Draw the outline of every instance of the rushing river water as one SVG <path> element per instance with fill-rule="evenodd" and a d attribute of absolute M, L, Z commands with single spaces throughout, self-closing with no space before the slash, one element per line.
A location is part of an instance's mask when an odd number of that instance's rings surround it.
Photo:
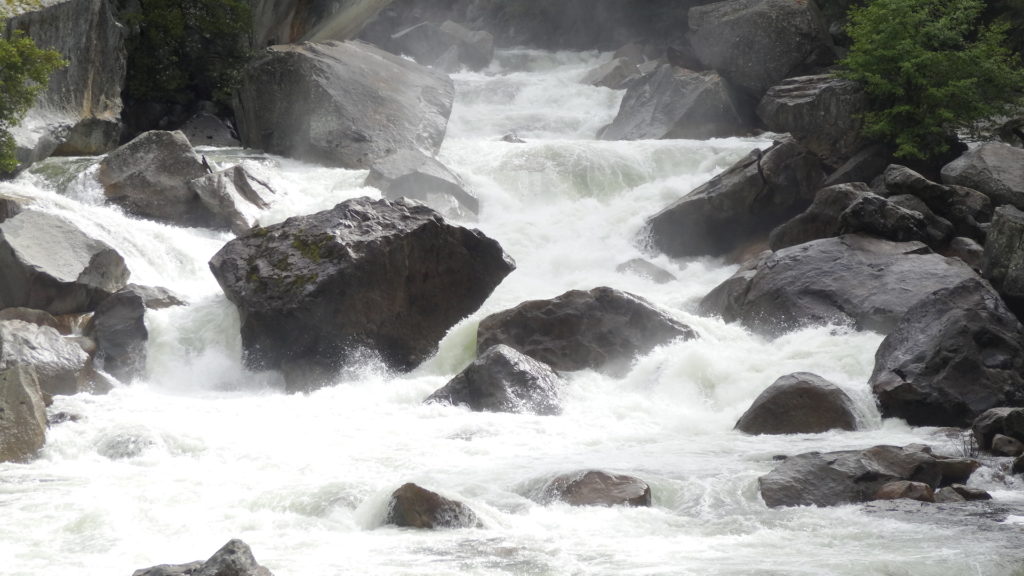
<path fill-rule="evenodd" d="M 436 356 L 410 375 L 390 374 L 372 362 L 345 372 L 336 385 L 307 395 L 284 395 L 278 376 L 247 373 L 241 366 L 237 316 L 208 270 L 207 261 L 232 236 L 129 219 L 103 203 L 88 160 L 50 161 L 2 190 L 32 196 L 39 207 L 65 216 L 117 248 L 127 259 L 135 283 L 165 286 L 187 296 L 189 306 L 147 313 L 150 335 L 148 376 L 103 396 L 58 397 L 51 410 L 80 414 L 81 420 L 53 426 L 39 459 L 28 464 L 0 464 L 0 575 L 130 575 L 136 568 L 206 558 L 230 538 L 241 537 L 277 576 L 371 575 L 792 575 L 1021 575 L 1020 516 L 961 522 L 954 508 L 942 514 L 880 514 L 859 506 L 768 510 L 758 494 L 757 477 L 773 469 L 772 455 L 920 442 L 954 453 L 958 445 L 941 431 L 881 420 L 866 384 L 881 335 L 826 328 L 808 329 L 769 341 L 693 312 L 697 301 L 736 269 L 712 258 L 681 261 L 647 256 L 679 278 L 665 285 L 616 272 L 616 265 L 643 254 L 635 239 L 644 219 L 755 148 L 769 145 L 767 140 L 595 142 L 592 134 L 613 118 L 623 93 L 579 84 L 580 77 L 607 55 L 506 51 L 488 72 L 456 74 L 458 96 L 441 157 L 482 200 L 479 218 L 463 222 L 498 240 L 519 265 L 477 313 L 451 330 Z M 702 338 L 658 348 L 618 379 L 587 371 L 568 375 L 563 414 L 556 417 L 478 413 L 420 402 L 473 359 L 476 324 L 486 315 L 526 301 L 605 284 L 644 296 L 696 328 Z M 862 431 L 750 438 L 731 429 L 752 399 L 779 376 L 795 371 L 813 371 L 837 383 L 857 401 Z M 260 218 L 263 225 L 330 207 L 346 198 L 379 193 L 362 185 L 366 172 L 332 169 L 235 150 L 204 150 L 219 163 L 239 162 L 274 185 L 279 195 Z M 586 467 L 638 475 L 653 487 L 652 508 L 585 508 L 538 504 L 531 499 L 547 477 Z M 432 532 L 381 526 L 389 494 L 409 481 L 468 503 L 483 520 L 483 528 Z M 1009 507 L 1024 504 L 1020 483 L 984 473 L 971 480 Z M 498 139 L 512 130 L 528 143 L 511 145 Z"/>

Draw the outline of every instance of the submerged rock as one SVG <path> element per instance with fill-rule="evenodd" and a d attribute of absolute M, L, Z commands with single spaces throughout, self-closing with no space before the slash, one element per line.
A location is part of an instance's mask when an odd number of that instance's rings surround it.
<path fill-rule="evenodd" d="M 254 59 L 244 70 L 236 96 L 235 111 L 243 145 L 272 153 L 332 166 L 360 169 L 369 168 L 374 162 L 400 150 L 413 149 L 435 156 L 443 140 L 454 96 L 453 83 L 447 76 L 360 42 L 349 41 L 272 46 Z"/>
<path fill-rule="evenodd" d="M 246 365 L 256 369 L 283 369 L 292 390 L 321 384 L 337 370 L 358 359 L 367 350 L 377 353 L 391 369 L 411 370 L 435 351 L 439 341 L 453 325 L 476 310 L 515 265 L 498 243 L 477 231 L 447 224 L 437 213 L 423 205 L 359 198 L 343 202 L 332 209 L 252 231 L 228 243 L 209 263 L 226 296 L 238 307 Z M 298 370 L 313 370 L 311 382 L 301 383 Z"/>
<path fill-rule="evenodd" d="M 451 500 L 411 483 L 407 483 L 394 492 L 389 502 L 384 523 L 402 527 L 426 529 L 447 529 L 480 527 L 481 523 L 473 510 L 461 502 Z"/>
<path fill-rule="evenodd" d="M 560 413 L 559 398 L 559 388 L 563 383 L 562 379 L 548 366 L 520 353 L 506 345 L 497 345 L 487 350 L 476 360 L 440 389 L 431 394 L 424 402 L 468 406 L 472 411 L 527 413 L 551 415 Z"/>
<path fill-rule="evenodd" d="M 962 186 L 976 190 L 989 197 L 995 207 L 1009 204 L 1024 211 L 1024 149 L 1016 148 L 1003 143 L 989 142 L 967 152 L 942 168 L 941 175 L 943 183 Z"/>
<path fill-rule="evenodd" d="M 161 565 L 134 571 L 133 576 L 274 576 L 269 570 L 257 563 L 249 546 L 241 540 L 232 539 L 205 562 L 197 561 L 185 564 L 171 565 Z"/>
<path fill-rule="evenodd" d="M 204 206 L 213 216 L 212 226 L 219 228 L 227 228 L 237 235 L 245 232 L 256 226 L 257 210 L 269 207 L 268 198 L 275 193 L 267 184 L 253 177 L 240 164 L 229 168 L 188 181 L 188 188 L 197 196 Z"/>
<path fill-rule="evenodd" d="M 467 190 L 461 178 L 435 159 L 416 150 L 403 150 L 374 163 L 364 184 L 379 189 L 385 199 L 395 201 L 404 197 L 422 202 L 446 216 L 461 216 L 464 210 L 475 214 L 479 212 L 479 200 Z"/>
<path fill-rule="evenodd" d="M 43 310 L 55 315 L 92 311 L 104 299 L 124 286 L 129 276 L 129 272 L 121 255 L 108 245 L 87 235 L 70 222 L 54 215 L 33 210 L 26 210 L 0 224 L 0 308 L 13 307 L 25 307 Z"/>
<path fill-rule="evenodd" d="M 679 338 L 686 340 L 696 338 L 697 334 L 688 326 L 656 309 L 646 301 L 634 295 L 607 287 L 600 287 L 587 291 L 573 290 L 551 300 L 538 300 L 525 302 L 511 309 L 488 316 L 479 325 L 477 335 L 478 354 L 498 344 L 507 345 L 560 371 L 572 371 L 586 369 L 604 370 L 613 373 L 622 373 L 629 367 L 635 357 L 650 352 L 653 348 Z"/>
<path fill-rule="evenodd" d="M 735 428 L 748 434 L 784 434 L 821 433 L 832 429 L 855 430 L 857 422 L 852 401 L 846 393 L 834 384 L 815 374 L 800 372 L 781 377 L 757 397 L 751 406 L 738 421 Z"/>
<path fill-rule="evenodd" d="M 184 305 L 187 303 L 181 296 L 168 289 L 161 287 L 145 286 L 134 284 L 128 284 L 125 288 L 139 295 L 144 301 L 146 308 L 155 310 Z"/>
<path fill-rule="evenodd" d="M 677 280 L 676 276 L 664 269 L 648 261 L 641 258 L 635 258 L 621 264 L 616 267 L 617 272 L 646 278 L 658 284 L 665 284 Z"/>
<path fill-rule="evenodd" d="M 561 501 L 574 506 L 613 506 L 650 507 L 652 499 L 650 485 L 636 477 L 595 470 L 588 470 L 559 475 L 547 483 L 542 490 L 543 500 L 548 501 Z"/>

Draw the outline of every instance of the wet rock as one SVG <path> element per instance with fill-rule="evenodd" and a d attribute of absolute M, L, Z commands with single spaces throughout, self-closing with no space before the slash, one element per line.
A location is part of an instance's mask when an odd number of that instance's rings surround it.
<path fill-rule="evenodd" d="M 250 547 L 241 540 L 232 539 L 207 560 L 175 565 L 161 565 L 135 571 L 132 576 L 183 576 L 187 575 L 196 576 L 274 576 L 268 569 L 258 564 L 254 557 Z"/>
<path fill-rule="evenodd" d="M 976 277 L 975 273 L 960 260 L 946 258 L 933 253 L 921 242 L 893 242 L 861 235 L 844 236 L 813 241 L 769 254 L 739 271 L 705 297 L 699 306 L 703 313 L 721 316 L 727 322 L 738 321 L 756 333 L 773 337 L 806 326 L 834 324 L 851 325 L 859 329 L 889 333 L 910 308 L 936 290 Z"/>
<path fill-rule="evenodd" d="M 143 375 L 146 368 L 148 332 L 144 320 L 146 309 L 145 302 L 142 296 L 130 290 L 122 290 L 112 295 L 101 303 L 94 314 L 90 335 L 96 341 L 96 352 L 94 357 L 97 368 L 101 369 L 122 381 L 129 382 Z"/>
<path fill-rule="evenodd" d="M 980 501 L 991 500 L 992 498 L 991 494 L 983 490 L 975 488 L 971 488 L 961 484 L 954 484 L 950 487 L 967 501 Z"/>
<path fill-rule="evenodd" d="M 648 261 L 641 258 L 634 258 L 617 266 L 616 271 L 620 273 L 629 274 L 646 278 L 658 284 L 664 284 L 678 280 L 676 276 L 660 267 Z"/>
<path fill-rule="evenodd" d="M 587 470 L 560 475 L 548 482 L 542 490 L 544 501 L 561 501 L 573 506 L 613 506 L 650 507 L 652 502 L 651 490 L 648 484 L 642 480 L 632 476 L 616 474 L 595 470 Z"/>
<path fill-rule="evenodd" d="M 1020 456 L 1013 461 L 1011 468 L 1011 473 L 1017 475 L 1024 474 L 1024 456 Z"/>
<path fill-rule="evenodd" d="M 90 117 L 81 120 L 71 127 L 60 143 L 53 151 L 53 156 L 96 156 L 117 149 L 124 127 L 118 118 L 103 119 Z"/>
<path fill-rule="evenodd" d="M 857 152 L 849 159 L 831 173 L 825 181 L 824 186 L 860 182 L 869 183 L 874 181 L 876 177 L 882 174 L 885 168 L 889 165 L 890 155 L 888 149 L 883 145 L 870 145 Z"/>
<path fill-rule="evenodd" d="M 480 527 L 481 523 L 474 511 L 463 503 L 445 498 L 438 494 L 411 483 L 407 483 L 394 492 L 389 503 L 384 523 L 401 527 L 425 529 L 447 529 Z"/>
<path fill-rule="evenodd" d="M 966 499 L 951 487 L 944 487 L 935 492 L 934 501 L 936 503 L 953 503 L 966 502 Z"/>
<path fill-rule="evenodd" d="M 363 43 L 350 41 L 315 43 L 271 47 L 255 58 L 244 70 L 236 97 L 235 111 L 242 142 L 245 146 L 307 161 L 348 168 L 363 169 L 398 150 L 413 149 L 435 156 L 443 140 L 454 96 L 453 83 L 447 76 Z"/>
<path fill-rule="evenodd" d="M 152 438 L 147 430 L 122 430 L 110 434 L 102 438 L 97 447 L 97 453 L 111 460 L 121 460 L 137 458 L 156 445 L 156 441 Z"/>
<path fill-rule="evenodd" d="M 795 2 L 788 0 L 727 0 L 691 8 L 689 12 L 690 41 L 697 57 L 706 67 L 716 70 L 755 98 L 760 98 L 768 89 L 811 63 L 828 63 L 833 59 L 832 42 L 826 23 L 814 2 Z"/>
<path fill-rule="evenodd" d="M 720 256 L 765 239 L 772 229 L 804 211 L 812 202 L 825 176 L 824 170 L 816 157 L 790 139 L 783 139 L 764 152 L 756 150 L 725 171 L 647 220 L 642 236 L 654 248 L 672 257 L 682 257 L 706 255 Z"/>
<path fill-rule="evenodd" d="M 944 255 L 961 259 L 973 269 L 979 272 L 983 270 L 985 262 L 985 248 L 972 239 L 958 236 L 951 239 Z"/>
<path fill-rule="evenodd" d="M 972 424 L 972 433 L 980 450 L 989 450 L 996 435 L 1005 433 L 1005 419 L 1010 413 L 1018 411 L 1022 413 L 1020 417 L 1024 418 L 1024 408 L 996 407 L 985 411 L 976 418 Z"/>
<path fill-rule="evenodd" d="M 919 451 L 890 446 L 876 446 L 865 450 L 852 450 L 826 453 L 812 452 L 790 457 L 758 481 L 762 497 L 769 507 L 792 506 L 830 506 L 871 501 L 882 486 L 891 482 L 904 481 L 922 483 L 934 489 L 941 482 L 941 472 L 933 456 Z"/>
<path fill-rule="evenodd" d="M 953 283 L 917 301 L 883 341 L 875 355 L 875 366 L 870 381 L 884 417 L 899 417 L 916 426 L 969 426 L 978 416 L 995 407 L 1024 404 L 1024 328 L 986 282 L 977 277 Z"/>
<path fill-rule="evenodd" d="M 836 236 L 841 233 L 840 219 L 843 213 L 858 200 L 871 193 L 870 187 L 861 182 L 824 187 L 815 193 L 813 202 L 805 211 L 774 229 L 769 236 L 769 247 L 775 251 L 819 239 Z"/>
<path fill-rule="evenodd" d="M 491 63 L 494 53 L 494 38 L 491 33 L 484 31 L 474 31 L 452 21 L 445 21 L 441 25 L 431 22 L 423 22 L 392 35 L 386 47 L 393 52 L 413 57 L 420 65 L 437 67 L 448 72 L 456 72 L 463 65 L 472 70 L 477 71 L 487 67 Z"/>
<path fill-rule="evenodd" d="M 1017 457 L 1024 454 L 1024 444 L 1018 440 L 1000 434 L 996 434 L 993 439 L 991 447 L 991 451 L 994 455 L 999 456 Z"/>
<path fill-rule="evenodd" d="M 381 191 L 384 198 L 393 201 L 403 197 L 419 201 L 447 216 L 463 216 L 465 211 L 475 214 L 479 212 L 479 199 L 468 191 L 461 178 L 435 159 L 415 150 L 403 150 L 374 163 L 364 185 L 374 187 Z"/>
<path fill-rule="evenodd" d="M 487 350 L 477 359 L 444 386 L 430 395 L 424 402 L 467 406 L 474 411 L 524 413 L 533 413 L 543 415 L 555 415 L 561 412 L 559 401 L 559 388 L 564 382 L 550 367 L 503 345 L 497 345 Z"/>
<path fill-rule="evenodd" d="M 246 232 L 257 225 L 258 210 L 269 207 L 268 198 L 275 193 L 267 184 L 253 177 L 240 164 L 230 168 L 194 179 L 188 182 L 188 187 L 199 199 L 212 216 L 210 225 L 217 228 L 228 228 L 237 235 Z"/>
<path fill-rule="evenodd" d="M 982 466 L 979 461 L 969 458 L 952 458 L 936 456 L 937 461 L 942 474 L 942 484 L 946 485 L 966 483 L 974 472 Z"/>
<path fill-rule="evenodd" d="M 156 310 L 177 306 L 187 305 L 187 303 L 181 296 L 166 288 L 133 284 L 129 284 L 124 288 L 139 295 L 144 301 L 146 308 Z"/>
<path fill-rule="evenodd" d="M 191 118 L 183 125 L 179 129 L 186 137 L 193 146 L 232 147 L 240 147 L 241 143 L 237 137 L 237 133 L 230 123 L 207 112 L 200 112 Z"/>
<path fill-rule="evenodd" d="M 151 131 L 144 133 L 107 155 L 101 163 L 97 174 L 107 199 L 134 215 L 186 226 L 215 226 L 217 218 L 207 208 L 188 184 L 192 180 L 205 176 L 208 172 L 182 132 Z"/>
<path fill-rule="evenodd" d="M 44 402 L 35 371 L 32 366 L 10 361 L 10 353 L 5 342 L 0 342 L 0 357 L 4 360 L 0 367 L 0 462 L 17 462 L 29 459 L 44 445 L 47 421 Z M 7 322 L 0 322 L 0 327 L 7 325 Z"/>
<path fill-rule="evenodd" d="M 628 88 L 630 84 L 641 76 L 638 64 L 634 59 L 625 57 L 617 57 L 612 60 L 601 65 L 587 73 L 580 81 L 583 84 L 620 90 Z"/>
<path fill-rule="evenodd" d="M 61 411 L 48 416 L 47 419 L 47 427 L 50 427 L 66 423 L 72 422 L 72 423 L 81 421 L 82 417 L 77 414 Z"/>
<path fill-rule="evenodd" d="M 359 198 L 343 202 L 332 209 L 252 231 L 230 242 L 211 259 L 210 267 L 228 298 L 238 307 L 246 365 L 256 369 L 283 369 L 287 378 L 294 369 L 316 369 L 326 378 L 367 351 L 376 352 L 390 368 L 409 371 L 432 354 L 443 335 L 460 320 L 474 312 L 515 265 L 498 243 L 477 231 L 447 224 L 438 214 L 424 205 Z M 323 384 L 290 379 L 289 388 L 296 389 Z"/>
<path fill-rule="evenodd" d="M 1003 421 L 1003 433 L 1024 443 L 1024 409 L 1016 409 L 1008 411 Z"/>
<path fill-rule="evenodd" d="M 925 502 L 935 502 L 935 495 L 932 487 L 927 484 L 919 482 L 904 481 L 889 482 L 879 488 L 877 492 L 873 496 L 872 500 L 886 500 L 907 499 Z"/>
<path fill-rule="evenodd" d="M 0 194 L 0 223 L 1 223 L 21 212 L 23 208 L 23 201 L 16 198 Z"/>
<path fill-rule="evenodd" d="M 1017 148 L 1001 143 L 989 142 L 967 152 L 942 168 L 941 175 L 943 183 L 962 186 L 976 190 L 988 196 L 995 207 L 1009 204 L 1024 211 L 1024 149 Z"/>
<path fill-rule="evenodd" d="M 859 84 L 829 74 L 788 78 L 770 88 L 757 106 L 757 115 L 762 119 L 769 130 L 781 133 L 788 132 L 803 146 L 817 155 L 829 166 L 840 166 L 853 157 L 865 144 L 860 131 L 862 122 L 860 117 L 867 105 L 866 96 Z"/>
<path fill-rule="evenodd" d="M 615 120 L 598 134 L 599 138 L 606 140 L 678 139 L 684 138 L 703 139 L 737 135 L 746 132 L 750 115 L 740 95 L 715 72 L 696 72 L 664 64 L 653 73 L 635 81 L 626 92 Z"/>
<path fill-rule="evenodd" d="M 500 140 L 504 142 L 518 144 L 524 144 L 527 142 L 521 138 L 514 132 L 510 132 L 512 133 L 505 134 Z"/>
<path fill-rule="evenodd" d="M 862 233 L 897 242 L 919 241 L 928 243 L 928 224 L 923 214 L 900 207 L 877 195 L 867 194 L 853 203 L 840 217 L 840 230 L 845 233 Z"/>
<path fill-rule="evenodd" d="M 856 430 L 856 419 L 852 401 L 847 394 L 834 384 L 815 374 L 800 372 L 781 377 L 757 397 L 751 406 L 738 421 L 735 428 L 748 434 L 786 434 L 819 433 L 833 429 Z"/>
<path fill-rule="evenodd" d="M 25 307 L 43 310 L 55 315 L 91 311 L 104 299 L 124 286 L 129 276 L 129 272 L 122 257 L 108 245 L 87 235 L 70 222 L 58 216 L 32 210 L 26 210 L 0 224 L 0 308 Z"/>
<path fill-rule="evenodd" d="M 691 328 L 658 310 L 646 301 L 634 295 L 607 287 L 601 287 L 586 291 L 574 290 L 550 300 L 538 300 L 525 302 L 511 309 L 488 316 L 479 325 L 477 335 L 477 353 L 499 344 L 505 344 L 560 371 L 591 369 L 623 374 L 635 357 L 650 352 L 653 348 L 679 338 L 686 340 L 698 337 Z"/>
<path fill-rule="evenodd" d="M 1006 300 L 1012 309 L 1020 315 L 1024 315 L 1024 213 L 1012 206 L 1003 206 L 996 210 L 984 249 L 983 275 Z"/>
<path fill-rule="evenodd" d="M 77 344 L 63 337 L 53 328 L 31 324 L 17 320 L 0 321 L 0 340 L 6 365 L 31 368 L 42 392 L 51 395 L 72 395 L 78 393 L 80 388 L 80 374 L 87 364 L 88 356 Z"/>
<path fill-rule="evenodd" d="M 955 227 L 949 221 L 933 212 L 923 200 L 911 194 L 903 194 L 888 197 L 888 201 L 894 205 L 921 214 L 924 218 L 927 226 L 925 231 L 928 245 L 937 248 L 944 247 L 948 250 L 948 245 L 955 232 Z"/>
<path fill-rule="evenodd" d="M 15 307 L 0 310 L 0 321 L 9 320 L 19 320 L 39 326 L 47 326 L 56 330 L 60 331 L 60 326 L 56 318 L 47 312 L 28 308 Z"/>
<path fill-rule="evenodd" d="M 990 221 L 993 213 L 992 203 L 986 195 L 976 190 L 955 185 L 947 186 L 930 181 L 923 176 L 906 167 L 898 165 L 891 165 L 885 170 L 883 179 L 885 189 L 889 195 L 911 194 L 921 199 L 934 213 L 947 219 L 954 225 L 956 234 L 984 242 L 985 236 L 982 224 Z"/>

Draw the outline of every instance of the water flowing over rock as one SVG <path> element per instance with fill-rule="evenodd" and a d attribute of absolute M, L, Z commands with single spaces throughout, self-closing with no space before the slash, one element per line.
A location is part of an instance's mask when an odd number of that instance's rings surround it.
<path fill-rule="evenodd" d="M 464 405 L 475 411 L 519 413 L 523 412 L 544 415 L 555 415 L 561 412 L 559 401 L 559 389 L 563 383 L 562 379 L 548 366 L 516 351 L 508 346 L 498 345 L 489 349 L 444 386 L 429 396 L 424 403 L 440 403 L 452 405 Z"/>
<path fill-rule="evenodd" d="M 203 205 L 213 216 L 213 227 L 228 228 L 237 235 L 245 232 L 256 226 L 257 210 L 269 207 L 268 198 L 275 193 L 267 184 L 253 177 L 240 164 L 187 182 L 189 189 L 199 198 Z"/>
<path fill-rule="evenodd" d="M 376 161 L 400 150 L 413 149 L 435 156 L 443 140 L 454 95 L 453 83 L 447 76 L 363 43 L 350 41 L 317 43 L 269 47 L 245 68 L 236 96 L 235 109 L 240 136 L 245 146 L 307 161 L 355 169 L 368 168 Z"/>
<path fill-rule="evenodd" d="M 617 57 L 612 60 L 601 65 L 587 73 L 581 80 L 582 84 L 611 88 L 616 91 L 629 88 L 631 84 L 643 75 L 638 64 L 634 59 L 623 57 Z"/>
<path fill-rule="evenodd" d="M 89 358 L 79 345 L 61 336 L 55 329 L 16 320 L 0 321 L 0 338 L 2 342 L 4 361 L 6 365 L 24 367 L 31 370 L 40 390 L 48 395 L 72 395 L 78 393 L 82 387 L 84 374 Z"/>
<path fill-rule="evenodd" d="M 186 301 L 179 295 L 164 287 L 145 286 L 134 284 L 127 284 L 126 289 L 140 296 L 144 301 L 146 308 L 156 310 L 177 306 L 185 305 Z"/>
<path fill-rule="evenodd" d="M 683 138 L 694 139 L 733 136 L 746 132 L 750 115 L 743 97 L 715 72 L 695 72 L 663 63 L 654 73 L 645 76 L 631 85 L 622 101 L 618 115 L 612 123 L 600 131 L 599 138 L 606 140 L 677 139 Z"/>
<path fill-rule="evenodd" d="M 889 195 L 897 195 L 910 194 L 920 199 L 936 214 L 950 221 L 954 226 L 956 234 L 984 242 L 986 236 L 981 224 L 991 221 L 993 213 L 992 201 L 986 195 L 973 189 L 955 185 L 943 185 L 930 181 L 911 169 L 898 165 L 889 165 L 883 173 L 884 192 Z"/>
<path fill-rule="evenodd" d="M 403 150 L 374 163 L 364 185 L 374 187 L 380 190 L 385 199 L 394 201 L 404 197 L 422 202 L 446 216 L 460 216 L 465 209 L 474 214 L 479 212 L 479 200 L 467 190 L 461 178 L 435 159 L 415 150 Z"/>
<path fill-rule="evenodd" d="M 973 420 L 991 408 L 1002 406 L 1024 405 L 1024 328 L 987 283 L 980 279 L 969 279 L 938 290 L 912 306 L 878 348 L 870 383 L 878 399 L 882 416 L 902 418 L 914 426 L 969 426 Z"/>
<path fill-rule="evenodd" d="M 327 211 L 288 219 L 283 223 L 254 230 L 225 245 L 210 261 L 211 269 L 229 299 L 238 307 L 246 362 L 255 369 L 284 369 L 286 376 L 301 370 L 323 371 L 312 379 L 321 381 L 368 350 L 379 354 L 392 369 L 411 370 L 431 354 L 448 329 L 477 309 L 515 265 L 498 243 L 477 231 L 448 224 L 434 211 L 422 205 L 361 198 L 346 201 Z"/>
<path fill-rule="evenodd" d="M 767 90 L 803 67 L 813 64 L 829 63 L 833 57 L 832 41 L 825 22 L 815 2 L 800 2 L 789 0 L 728 0 L 691 8 L 689 12 L 690 41 L 697 56 L 705 66 L 717 71 L 755 98 L 760 98 Z"/>
<path fill-rule="evenodd" d="M 205 562 L 199 561 L 176 565 L 161 565 L 135 571 L 132 576 L 274 576 L 269 570 L 257 563 L 249 546 L 241 540 L 232 539 Z"/>
<path fill-rule="evenodd" d="M 96 366 L 118 379 L 127 382 L 143 375 L 146 366 L 148 333 L 144 320 L 146 307 L 143 297 L 131 290 L 125 289 L 113 294 L 98 306 L 93 318 L 89 335 L 95 340 L 97 348 L 95 358 Z"/>
<path fill-rule="evenodd" d="M 698 337 L 694 330 L 657 309 L 640 297 L 608 287 L 599 287 L 588 291 L 572 290 L 550 300 L 537 300 L 525 302 L 511 309 L 488 316 L 479 325 L 477 335 L 477 350 L 479 354 L 495 345 L 504 344 L 549 365 L 557 371 L 572 371 L 590 369 L 621 373 L 627 370 L 634 358 L 678 338 L 688 340 Z"/>
<path fill-rule="evenodd" d="M 1006 144 L 989 142 L 969 151 L 942 168 L 941 175 L 943 183 L 962 186 L 979 191 L 989 197 L 996 207 L 1006 204 L 1010 204 L 1024 211 L 1024 149 L 1016 148 Z"/>
<path fill-rule="evenodd" d="M 997 209 L 988 234 L 984 249 L 983 275 L 1005 299 L 1007 303 L 1020 317 L 1024 317 L 1024 213 L 1012 206 L 1004 206 Z"/>
<path fill-rule="evenodd" d="M 861 451 L 853 450 L 824 453 L 812 452 L 790 457 L 768 474 L 758 479 L 762 497 L 767 505 L 772 508 L 783 506 L 833 506 L 874 500 L 880 488 L 893 481 L 908 481 L 922 483 L 934 489 L 938 488 L 942 480 L 941 471 L 934 457 L 924 452 L 892 446 L 878 446 Z"/>
<path fill-rule="evenodd" d="M 401 527 L 425 529 L 447 529 L 480 527 L 481 523 L 473 510 L 461 502 L 451 500 L 411 483 L 407 483 L 394 492 L 389 503 L 384 523 Z"/>
<path fill-rule="evenodd" d="M 658 284 L 665 284 L 671 282 L 676 281 L 677 277 L 670 272 L 648 261 L 641 258 L 635 258 L 619 264 L 616 268 L 617 272 L 646 278 Z"/>
<path fill-rule="evenodd" d="M 11 330 L 17 330 L 22 322 L 0 321 L 0 462 L 22 461 L 31 457 L 44 445 L 47 423 L 44 403 L 34 367 L 23 362 L 20 351 L 11 349 Z"/>
<path fill-rule="evenodd" d="M 800 372 L 781 377 L 757 397 L 751 406 L 738 421 L 735 428 L 748 434 L 786 434 L 819 433 L 834 429 L 855 430 L 857 424 L 852 401 L 844 391 L 831 382 L 812 373 Z"/>
<path fill-rule="evenodd" d="M 720 256 L 765 239 L 772 229 L 800 213 L 810 205 L 826 174 L 816 157 L 789 138 L 778 142 L 766 151 L 755 150 L 731 167 L 648 219 L 642 235 L 652 247 L 672 257 L 681 257 L 707 255 Z"/>
<path fill-rule="evenodd" d="M 57 216 L 33 210 L 26 210 L 0 224 L 0 308 L 21 306 L 43 310 L 55 315 L 92 311 L 104 299 L 124 286 L 129 276 L 129 272 L 122 257 L 112 248 L 103 242 L 90 237 L 69 222 Z"/>
<path fill-rule="evenodd" d="M 541 491 L 545 501 L 561 501 L 574 506 L 615 506 L 650 507 L 652 498 L 650 486 L 642 480 L 636 477 L 595 470 L 589 470 L 560 475 L 548 482 Z"/>
<path fill-rule="evenodd" d="M 833 324 L 850 325 L 862 330 L 873 330 L 884 334 L 892 330 L 911 307 L 935 291 L 978 276 L 959 259 L 951 259 L 935 254 L 920 242 L 894 242 L 861 235 L 845 235 L 810 242 L 769 254 L 743 268 L 705 297 L 700 306 L 702 313 L 718 315 L 728 322 L 739 320 L 746 327 L 759 334 L 777 336 L 789 331 L 808 326 Z"/>

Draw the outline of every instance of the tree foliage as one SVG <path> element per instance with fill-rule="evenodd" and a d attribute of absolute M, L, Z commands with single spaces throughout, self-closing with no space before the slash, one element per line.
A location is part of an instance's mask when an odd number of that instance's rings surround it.
<path fill-rule="evenodd" d="M 843 61 L 844 75 L 863 84 L 869 99 L 869 110 L 864 117 L 866 135 L 895 145 L 897 157 L 922 159 L 946 152 L 951 134 L 975 121 L 998 114 L 1020 97 L 1024 79 L 1019 59 L 1006 45 L 1007 23 L 998 20 L 985 26 L 980 21 L 985 5 L 981 0 L 876 0 L 852 9 L 847 30 L 853 42 L 848 57 Z"/>
<path fill-rule="evenodd" d="M 51 74 L 64 65 L 59 53 L 38 48 L 32 40 L 17 31 L 10 39 L 0 38 L 0 172 L 12 172 L 17 166 L 15 155 L 15 141 L 10 130 L 23 120 L 39 92 L 44 89 Z"/>

